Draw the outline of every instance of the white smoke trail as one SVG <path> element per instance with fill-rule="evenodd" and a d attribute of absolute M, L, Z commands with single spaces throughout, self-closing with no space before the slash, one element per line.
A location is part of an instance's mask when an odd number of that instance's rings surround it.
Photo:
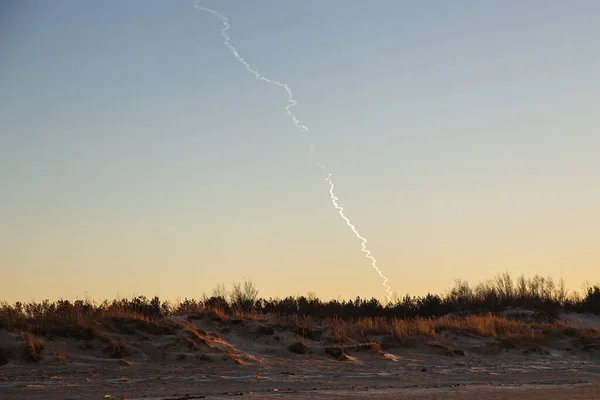
<path fill-rule="evenodd" d="M 367 239 L 362 236 L 348 217 L 345 216 L 343 209 L 338 202 L 339 198 L 335 195 L 334 190 L 335 186 L 332 180 L 332 175 L 315 157 L 316 153 L 313 144 L 307 141 L 305 133 L 309 129 L 299 121 L 295 115 L 291 112 L 291 108 L 298 104 L 293 97 L 293 93 L 287 84 L 267 78 L 251 67 L 249 63 L 243 58 L 235 47 L 231 43 L 231 38 L 226 32 L 231 28 L 227 17 L 212 9 L 200 5 L 201 0 L 194 0 L 194 7 L 198 9 L 212 14 L 221 19 L 223 26 L 221 31 L 221 35 L 224 39 L 224 45 L 228 47 L 231 52 L 236 59 L 243 64 L 247 71 L 254 75 L 257 79 L 282 88 L 288 93 L 288 103 L 285 108 L 287 114 L 291 119 L 294 124 L 301 132 L 303 139 L 308 143 L 309 147 L 308 155 L 314 157 L 316 165 L 327 175 L 326 180 L 329 184 L 329 192 L 331 201 L 334 207 L 338 212 L 340 216 L 350 228 L 357 238 L 361 240 L 361 251 L 365 253 L 365 257 L 370 260 L 372 266 L 383 280 L 382 284 L 385 288 L 386 294 L 386 302 L 391 301 L 392 292 L 391 287 L 387 284 L 388 280 L 377 266 L 377 262 L 370 252 L 367 248 Z"/>

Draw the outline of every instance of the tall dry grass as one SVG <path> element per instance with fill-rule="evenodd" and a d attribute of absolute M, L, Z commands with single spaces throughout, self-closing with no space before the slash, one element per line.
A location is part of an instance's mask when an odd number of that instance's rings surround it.
<path fill-rule="evenodd" d="M 540 335 L 545 328 L 558 327 L 562 327 L 563 323 L 529 323 L 488 313 L 481 315 L 472 315 L 461 317 L 446 317 L 435 320 L 435 328 L 437 331 L 446 330 L 477 335 L 483 337 L 514 337 L 533 338 Z"/>
<path fill-rule="evenodd" d="M 600 338 L 600 329 L 594 329 L 577 326 L 562 321 L 541 323 L 530 323 L 491 314 L 487 314 L 463 316 L 450 316 L 439 318 L 412 318 L 408 319 L 362 318 L 355 321 L 349 321 L 336 318 L 326 320 L 325 325 L 330 334 L 330 339 L 339 343 L 362 343 L 370 341 L 375 336 L 389 336 L 402 345 L 410 342 L 436 339 L 440 333 L 445 332 L 482 337 L 493 337 L 518 340 L 535 340 L 554 335 L 575 336 L 581 339 Z"/>

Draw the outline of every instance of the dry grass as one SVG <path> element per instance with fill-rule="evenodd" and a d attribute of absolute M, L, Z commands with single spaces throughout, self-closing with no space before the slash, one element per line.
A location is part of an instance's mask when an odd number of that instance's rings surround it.
<path fill-rule="evenodd" d="M 193 325 L 193 324 L 188 323 L 182 326 L 188 332 L 189 332 L 192 337 L 199 340 L 204 339 L 208 336 L 208 334 L 205 330 L 200 328 L 200 329 Z"/>
<path fill-rule="evenodd" d="M 35 338 L 35 336 L 28 332 L 25 341 L 25 353 L 26 359 L 32 361 L 37 362 L 41 360 L 44 347 L 44 342 L 41 340 Z"/>
<path fill-rule="evenodd" d="M 380 344 L 376 342 L 371 342 L 370 347 L 371 350 L 376 353 L 383 353 L 382 349 Z"/>
<path fill-rule="evenodd" d="M 417 338 L 421 340 L 426 339 L 435 339 L 436 337 L 435 320 L 431 319 L 416 318 L 414 319 L 409 319 L 405 320 L 399 319 L 394 319 L 391 324 L 392 337 L 400 343 L 403 344 L 408 344 L 413 339 Z"/>
<path fill-rule="evenodd" d="M 62 345 L 55 345 L 55 343 L 52 343 L 52 354 L 57 361 L 66 361 L 67 358 L 66 353 L 66 343 L 64 342 L 63 341 Z"/>
<path fill-rule="evenodd" d="M 575 343 L 585 350 L 596 350 L 600 349 L 600 329 L 596 328 L 587 328 L 583 328 L 577 329 L 573 332 L 570 328 L 568 333 L 575 338 Z"/>
<path fill-rule="evenodd" d="M 518 343 L 533 343 L 550 337 L 561 336 L 571 336 L 577 338 L 583 343 L 592 343 L 596 340 L 600 340 L 600 329 L 593 329 L 560 322 L 530 323 L 491 314 L 487 314 L 464 316 L 450 316 L 439 318 L 420 318 L 387 320 L 383 318 L 362 318 L 355 321 L 346 321 L 336 318 L 325 321 L 325 325 L 330 333 L 330 340 L 336 343 L 362 343 L 373 340 L 369 336 L 381 336 L 381 346 L 388 349 L 396 344 L 407 345 L 414 342 L 435 340 L 440 333 L 447 331 L 464 335 L 474 335 L 480 337 L 497 338 L 503 343 L 516 345 Z"/>
<path fill-rule="evenodd" d="M 181 326 L 179 324 L 166 318 L 160 319 L 152 319 L 139 314 L 132 314 L 134 315 L 113 317 L 104 319 L 104 325 L 115 330 L 131 334 L 137 332 L 142 332 L 159 335 L 172 333 Z"/>
<path fill-rule="evenodd" d="M 213 319 L 220 321 L 224 321 L 228 319 L 228 317 L 223 308 L 221 307 L 216 306 L 211 308 L 208 313 Z"/>
<path fill-rule="evenodd" d="M 436 330 L 449 330 L 462 333 L 468 333 L 483 337 L 511 337 L 534 338 L 543 334 L 543 329 L 551 327 L 550 323 L 540 324 L 533 324 L 498 316 L 488 313 L 489 314 L 467 316 L 463 317 L 448 317 L 435 320 Z"/>
<path fill-rule="evenodd" d="M 355 321 L 346 321 L 339 319 L 332 319 L 327 321 L 326 325 L 331 334 L 331 338 L 334 342 L 341 343 L 363 343 L 369 341 L 369 336 L 378 335 L 388 335 L 394 338 L 397 342 L 405 344 L 414 338 L 427 339 L 433 339 L 436 337 L 434 320 L 420 318 L 410 319 L 394 319 L 390 321 L 383 318 L 362 318 Z"/>
<path fill-rule="evenodd" d="M 374 351 L 393 347 L 411 345 L 424 341 L 438 341 L 446 337 L 447 332 L 458 335 L 469 335 L 488 338 L 496 338 L 498 343 L 505 347 L 529 344 L 539 344 L 550 338 L 572 338 L 575 343 L 590 349 L 600 348 L 600 330 L 562 321 L 550 322 L 534 322 L 495 315 L 491 313 L 465 316 L 447 316 L 439 318 L 362 318 L 354 320 L 335 318 L 316 320 L 308 316 L 290 315 L 286 316 L 234 311 L 234 315 L 227 315 L 222 307 L 204 308 L 194 319 L 210 318 L 221 323 L 223 334 L 239 325 L 247 324 L 249 320 L 257 322 L 255 330 L 260 334 L 271 335 L 281 331 L 291 331 L 302 338 L 301 344 L 307 339 L 320 341 L 323 337 L 331 344 L 344 346 L 371 343 L 378 348 Z M 38 313 L 26 318 L 4 310 L 0 320 L 3 326 L 28 332 L 25 341 L 28 360 L 40 361 L 45 344 L 35 337 L 45 336 L 52 342 L 55 336 L 70 337 L 85 341 L 98 337 L 108 344 L 106 351 L 114 358 L 121 358 L 128 355 L 129 349 L 121 342 L 114 339 L 116 333 L 137 334 L 141 332 L 158 335 L 171 334 L 184 330 L 185 339 L 194 351 L 201 344 L 211 347 L 219 347 L 222 342 L 218 335 L 209 333 L 195 326 L 192 322 L 181 319 L 161 318 L 152 318 L 116 306 L 100 314 L 87 313 L 73 309 L 67 312 L 54 314 L 50 317 L 35 317 Z M 66 348 L 63 352 L 54 350 L 50 354 L 60 360 L 66 360 Z"/>
<path fill-rule="evenodd" d="M 581 340 L 592 340 L 600 338 L 600 329 L 598 328 L 580 328 L 576 330 L 576 337 Z"/>
<path fill-rule="evenodd" d="M 0 309 L 0 326 L 9 329 L 16 329 L 28 332 L 38 336 L 45 336 L 51 339 L 55 337 L 70 337 L 81 340 L 90 340 L 96 337 L 107 340 L 111 332 L 117 332 L 129 334 L 141 332 L 153 334 L 167 334 L 172 333 L 179 328 L 178 323 L 167 318 L 151 318 L 121 307 L 86 312 L 82 310 L 74 308 L 58 311 L 45 304 L 35 304 L 41 309 L 28 314 L 13 311 L 4 303 Z"/>
<path fill-rule="evenodd" d="M 325 348 L 325 352 L 340 361 L 348 360 L 346 355 L 343 347 L 337 346 L 333 346 L 335 347 L 329 347 Z"/>
<path fill-rule="evenodd" d="M 126 345 L 122 342 L 120 342 L 111 338 L 108 344 L 104 350 L 105 353 L 108 353 L 111 358 L 120 358 L 130 355 L 130 352 Z"/>
<path fill-rule="evenodd" d="M 191 337 L 187 336 L 186 336 L 182 338 L 185 342 L 189 344 L 191 351 L 195 351 L 196 349 L 196 343 Z"/>
<path fill-rule="evenodd" d="M 192 349 L 195 349 L 198 342 L 212 348 L 213 344 L 212 345 L 213 340 L 207 331 L 203 329 L 197 327 L 190 323 L 187 322 L 182 324 L 182 328 L 186 330 L 189 336 L 183 338 L 192 344 Z M 213 335 L 214 339 L 218 340 L 218 336 Z"/>
<path fill-rule="evenodd" d="M 226 354 L 239 365 L 244 363 L 243 362 L 237 352 L 233 347 L 234 346 L 229 345 L 226 349 Z"/>

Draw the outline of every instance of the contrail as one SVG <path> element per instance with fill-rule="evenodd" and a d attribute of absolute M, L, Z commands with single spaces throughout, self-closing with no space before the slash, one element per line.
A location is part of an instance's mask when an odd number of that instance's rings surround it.
<path fill-rule="evenodd" d="M 367 239 L 362 236 L 358 231 L 355 226 L 343 212 L 344 208 L 340 206 L 338 202 L 339 198 L 336 196 L 334 191 L 335 187 L 332 178 L 332 174 L 315 157 L 316 153 L 313 144 L 307 141 L 305 133 L 309 129 L 300 122 L 296 116 L 291 112 L 291 108 L 299 104 L 293 99 L 293 94 L 288 85 L 261 75 L 259 71 L 252 68 L 248 62 L 243 58 L 235 47 L 231 43 L 231 38 L 226 32 L 231 28 L 227 17 L 212 9 L 200 5 L 201 0 L 194 0 L 194 7 L 198 9 L 212 14 L 221 19 L 223 26 L 221 31 L 221 35 L 224 39 L 224 45 L 227 46 L 233 55 L 239 62 L 243 64 L 247 71 L 254 75 L 257 79 L 282 88 L 287 92 L 288 98 L 288 103 L 285 108 L 287 114 L 291 119 L 293 123 L 301 132 L 303 139 L 308 143 L 309 147 L 308 155 L 314 157 L 316 165 L 327 175 L 326 180 L 329 184 L 329 193 L 332 204 L 342 218 L 350 228 L 357 238 L 361 240 L 361 251 L 365 253 L 365 257 L 370 260 L 372 266 L 383 280 L 382 284 L 385 288 L 386 294 L 386 302 L 391 301 L 392 292 L 391 287 L 387 284 L 388 280 L 377 266 L 377 261 L 371 254 L 367 247 Z"/>

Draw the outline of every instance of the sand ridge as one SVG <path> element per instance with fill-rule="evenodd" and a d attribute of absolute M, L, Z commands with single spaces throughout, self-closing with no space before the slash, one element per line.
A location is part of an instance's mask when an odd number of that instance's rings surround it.
<path fill-rule="evenodd" d="M 1 346 L 9 361 L 0 367 L 0 393 L 15 399 L 77 398 L 164 399 L 220 398 L 246 394 L 255 398 L 404 398 L 467 396 L 488 391 L 513 389 L 532 392 L 549 389 L 577 396 L 600 382 L 600 355 L 593 346 L 584 350 L 575 337 L 559 335 L 535 346 L 505 343 L 498 339 L 451 331 L 439 332 L 434 339 L 421 338 L 412 342 L 383 349 L 374 343 L 385 343 L 385 334 L 366 335 L 368 343 L 347 339 L 341 342 L 324 327 L 316 323 L 305 329 L 273 319 L 220 318 L 209 314 L 170 316 L 176 328 L 149 332 L 124 324 L 110 333 L 110 337 L 38 337 L 44 348 L 42 358 L 37 363 L 22 358 L 26 333 L 7 330 L 0 332 Z"/>

